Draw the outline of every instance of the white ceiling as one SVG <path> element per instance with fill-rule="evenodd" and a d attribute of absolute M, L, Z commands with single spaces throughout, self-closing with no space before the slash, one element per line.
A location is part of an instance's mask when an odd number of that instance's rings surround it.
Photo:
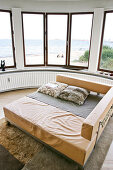
<path fill-rule="evenodd" d="M 26 11 L 30 11 L 53 12 L 65 12 L 86 11 L 94 11 L 95 8 L 104 8 L 104 10 L 109 10 L 113 9 L 113 0 L 0 0 L 0 9 L 6 9 L 17 8 L 21 8 L 21 10 Z"/>
<path fill-rule="evenodd" d="M 27 1 L 31 1 L 32 3 L 32 1 L 45 2 L 91 2 L 94 1 L 92 2 L 99 1 L 106 1 L 104 0 L 25 0 Z M 110 0 L 105 0 L 108 1 Z M 10 1 L 11 1 L 12 0 L 10 0 Z"/>

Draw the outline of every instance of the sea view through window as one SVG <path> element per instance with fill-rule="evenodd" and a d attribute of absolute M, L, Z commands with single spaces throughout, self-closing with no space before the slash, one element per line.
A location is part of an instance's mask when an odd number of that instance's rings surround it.
<path fill-rule="evenodd" d="M 3 11 L 5 12 L 0 11 L 0 61 L 3 60 L 5 60 L 5 66 L 9 67 L 10 66 L 14 66 L 14 62 L 13 49 L 12 41 L 11 26 L 11 20 L 10 16 L 11 18 L 10 14 L 11 16 L 10 12 L 7 12 Z"/>

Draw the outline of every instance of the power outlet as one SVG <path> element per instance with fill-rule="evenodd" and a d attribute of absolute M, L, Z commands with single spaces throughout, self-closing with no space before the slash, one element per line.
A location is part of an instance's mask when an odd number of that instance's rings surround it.
<path fill-rule="evenodd" d="M 7 78 L 7 81 L 10 82 L 10 78 Z"/>

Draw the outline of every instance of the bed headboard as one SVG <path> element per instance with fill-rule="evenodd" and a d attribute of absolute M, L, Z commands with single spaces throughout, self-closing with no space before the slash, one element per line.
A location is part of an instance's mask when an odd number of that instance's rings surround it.
<path fill-rule="evenodd" d="M 91 91 L 99 93 L 106 94 L 109 90 L 111 87 L 111 86 L 103 84 L 96 83 L 91 81 L 79 79 L 74 77 L 62 75 L 57 75 L 56 77 L 56 81 L 63 83 L 67 83 L 66 84 L 80 87 L 85 88 Z"/>

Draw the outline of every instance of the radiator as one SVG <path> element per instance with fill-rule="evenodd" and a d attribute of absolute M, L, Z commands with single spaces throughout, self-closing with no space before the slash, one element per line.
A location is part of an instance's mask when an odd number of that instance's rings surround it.
<path fill-rule="evenodd" d="M 58 74 L 69 75 L 78 78 L 93 81 L 101 83 L 108 84 L 113 86 L 113 80 L 108 79 L 94 76 L 84 74 L 74 73 L 61 72 L 55 71 L 56 72 L 50 71 L 29 71 L 27 72 L 23 72 L 9 73 L 1 74 L 0 77 L 0 92 L 9 91 L 9 90 L 18 89 L 27 88 L 38 87 L 38 86 L 51 81 L 55 81 L 57 73 Z"/>

